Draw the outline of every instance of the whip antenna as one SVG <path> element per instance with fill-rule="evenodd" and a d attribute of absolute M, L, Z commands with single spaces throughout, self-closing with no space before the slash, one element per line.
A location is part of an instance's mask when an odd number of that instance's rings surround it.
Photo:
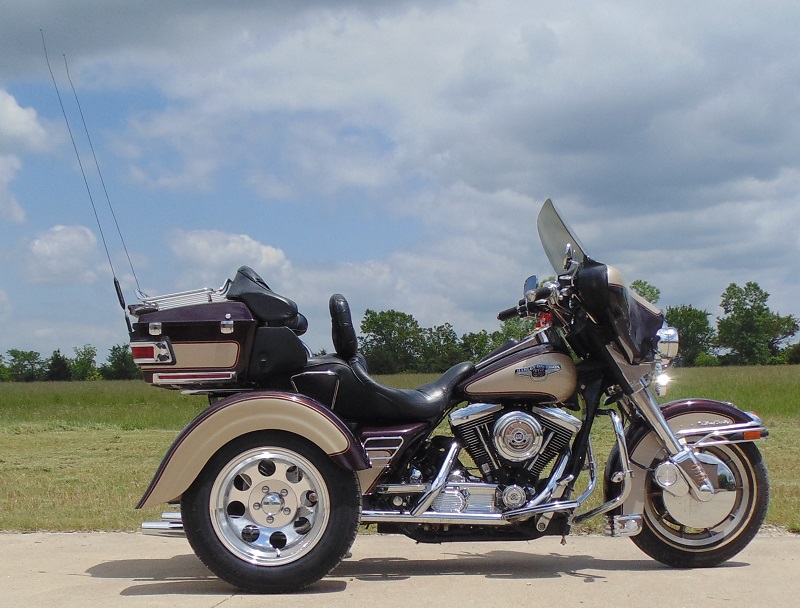
<path fill-rule="evenodd" d="M 66 55 L 63 55 L 67 77 L 71 87 L 77 105 L 84 129 L 94 161 L 103 191 L 116 228 L 125 253 L 138 290 L 142 291 L 130 257 L 124 238 L 106 187 L 88 128 L 76 90 L 70 75 Z"/>
<path fill-rule="evenodd" d="M 61 96 L 52 70 L 47 51 L 43 30 L 40 30 L 45 57 L 49 72 L 56 92 L 72 145 L 76 155 L 78 163 L 96 221 L 106 255 L 113 276 L 115 288 L 120 305 L 125 312 L 126 322 L 128 326 L 129 332 L 133 330 L 126 309 L 125 302 L 119 282 L 117 278 L 97 210 L 75 140 L 67 115 L 63 101 Z"/>

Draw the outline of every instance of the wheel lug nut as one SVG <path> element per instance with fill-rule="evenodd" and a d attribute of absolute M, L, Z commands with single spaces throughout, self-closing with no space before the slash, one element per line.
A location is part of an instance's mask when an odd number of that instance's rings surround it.
<path fill-rule="evenodd" d="M 285 515 L 289 515 L 291 513 L 291 509 L 289 508 L 285 508 L 284 507 L 283 512 Z"/>
<path fill-rule="evenodd" d="M 266 494 L 269 493 L 270 489 L 269 486 L 265 485 L 261 487 L 262 493 Z"/>
<path fill-rule="evenodd" d="M 284 489 L 283 488 L 280 492 L 281 496 L 285 496 L 284 497 L 288 495 L 288 490 Z"/>
<path fill-rule="evenodd" d="M 254 510 L 258 510 L 261 508 L 261 504 L 259 503 L 254 503 L 252 507 Z"/>
<path fill-rule="evenodd" d="M 274 517 L 272 516 L 268 516 L 266 520 L 268 522 L 266 523 L 272 524 L 274 521 Z"/>

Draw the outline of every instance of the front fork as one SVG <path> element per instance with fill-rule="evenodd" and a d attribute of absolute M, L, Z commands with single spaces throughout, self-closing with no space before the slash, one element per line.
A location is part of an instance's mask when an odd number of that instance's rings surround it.
<path fill-rule="evenodd" d="M 655 482 L 665 490 L 677 496 L 681 496 L 690 492 L 695 499 L 701 502 L 707 502 L 713 498 L 715 489 L 704 468 L 693 449 L 681 443 L 667 422 L 658 403 L 644 383 L 642 388 L 627 397 L 635 409 L 644 417 L 661 441 L 668 454 L 667 458 L 655 471 Z"/>

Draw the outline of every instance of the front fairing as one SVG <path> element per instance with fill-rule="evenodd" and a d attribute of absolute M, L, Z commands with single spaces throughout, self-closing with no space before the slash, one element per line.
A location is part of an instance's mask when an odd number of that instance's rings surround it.
<path fill-rule="evenodd" d="M 657 332 L 664 324 L 663 312 L 628 288 L 621 274 L 617 269 L 592 259 L 548 198 L 539 214 L 537 226 L 546 255 L 557 274 L 572 276 L 580 301 L 594 323 L 599 326 L 609 342 L 614 342 L 630 364 L 636 364 L 653 361 L 657 350 L 658 338 Z"/>
<path fill-rule="evenodd" d="M 629 363 L 634 364 L 653 361 L 657 349 L 658 339 L 657 331 L 664 325 L 664 317 L 661 310 L 648 302 L 627 287 L 620 272 L 616 268 L 587 259 L 576 275 L 576 280 L 585 308 L 603 328 L 607 330 L 610 338 L 614 341 Z"/>

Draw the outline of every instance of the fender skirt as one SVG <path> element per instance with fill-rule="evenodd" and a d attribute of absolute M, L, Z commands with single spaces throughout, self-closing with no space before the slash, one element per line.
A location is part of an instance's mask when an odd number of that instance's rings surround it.
<path fill-rule="evenodd" d="M 677 436 L 691 444 L 698 440 L 700 447 L 709 445 L 753 441 L 765 438 L 769 433 L 756 415 L 739 409 L 731 403 L 705 399 L 681 399 L 662 405 L 662 413 Z M 649 435 L 651 430 L 645 423 L 633 424 L 626 432 L 626 439 L 633 471 L 633 487 L 628 498 L 622 506 L 609 513 L 613 515 L 636 513 L 641 513 L 648 459 L 663 448 L 654 435 Z M 605 472 L 605 496 L 607 500 L 619 493 L 620 484 L 611 481 L 614 474 L 622 469 L 619 451 L 614 445 L 607 462 Z"/>
<path fill-rule="evenodd" d="M 357 441 L 348 427 L 328 409 L 316 401 L 301 395 L 277 392 L 255 392 L 235 395 L 219 401 L 202 412 L 183 429 L 168 450 L 142 498 L 137 505 L 137 509 L 178 500 L 200 473 L 212 456 L 222 447 L 239 436 L 262 430 L 281 430 L 304 437 L 321 448 L 342 468 L 353 471 L 365 470 L 371 466 L 361 443 Z"/>

